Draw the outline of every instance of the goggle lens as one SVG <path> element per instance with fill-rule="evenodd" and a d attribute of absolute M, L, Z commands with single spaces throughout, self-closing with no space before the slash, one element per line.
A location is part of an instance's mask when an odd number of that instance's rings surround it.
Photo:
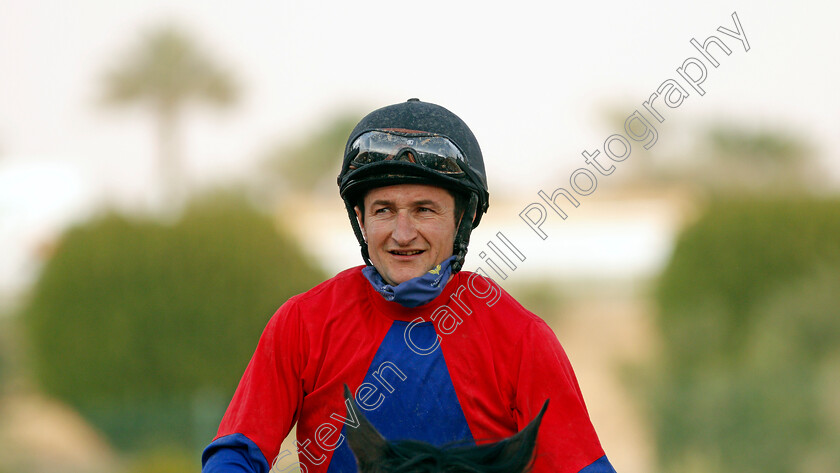
<path fill-rule="evenodd" d="M 460 175 L 465 174 L 458 162 L 465 162 L 465 158 L 458 148 L 448 139 L 439 135 L 424 133 L 411 133 L 392 131 L 372 131 L 361 134 L 351 145 L 351 152 L 355 155 L 349 166 L 350 170 L 357 169 L 369 164 L 386 161 L 398 161 L 414 163 L 442 174 L 451 175 Z"/>

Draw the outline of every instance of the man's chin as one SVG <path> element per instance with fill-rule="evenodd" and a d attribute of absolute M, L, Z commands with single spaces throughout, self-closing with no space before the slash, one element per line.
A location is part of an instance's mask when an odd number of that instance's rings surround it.
<path fill-rule="evenodd" d="M 393 282 L 389 283 L 394 286 L 401 284 L 414 278 L 418 276 L 409 276 L 411 277 L 397 278 Z"/>
<path fill-rule="evenodd" d="M 389 275 L 392 281 L 388 283 L 395 286 L 397 285 L 423 275 L 427 272 L 425 271 L 417 271 L 405 272 L 401 271 L 394 274 Z"/>

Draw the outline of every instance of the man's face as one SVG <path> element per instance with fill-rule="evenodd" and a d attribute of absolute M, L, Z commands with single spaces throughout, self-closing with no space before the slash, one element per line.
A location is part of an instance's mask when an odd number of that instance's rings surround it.
<path fill-rule="evenodd" d="M 395 285 L 424 274 L 452 255 L 455 232 L 454 198 L 447 190 L 437 187 L 419 184 L 402 184 L 371 189 L 364 198 L 364 224 L 359 208 L 354 209 L 368 244 L 370 260 L 386 282 Z"/>

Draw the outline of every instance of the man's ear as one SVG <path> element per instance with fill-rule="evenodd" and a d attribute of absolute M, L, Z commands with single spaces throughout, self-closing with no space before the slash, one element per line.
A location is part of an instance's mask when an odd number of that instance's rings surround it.
<path fill-rule="evenodd" d="M 366 240 L 366 234 L 361 212 L 361 210 L 358 206 L 354 206 L 354 210 L 357 220 L 358 223 L 362 233 Z"/>

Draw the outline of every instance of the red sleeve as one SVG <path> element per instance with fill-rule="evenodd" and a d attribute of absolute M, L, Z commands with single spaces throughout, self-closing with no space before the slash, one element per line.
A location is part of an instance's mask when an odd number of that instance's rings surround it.
<path fill-rule="evenodd" d="M 537 444 L 537 456 L 533 472 L 577 473 L 600 458 L 604 453 L 591 422 L 573 369 L 555 334 L 542 320 L 532 324 L 522 337 L 519 351 L 522 355 L 516 386 L 514 411 L 518 429 L 522 429 L 537 415 L 546 399 L 550 399 L 550 404 L 541 424 Z"/>
<path fill-rule="evenodd" d="M 301 383 L 301 373 L 305 357 L 302 344 L 300 317 L 293 298 L 281 307 L 268 323 L 262 334 L 255 352 L 240 382 L 221 422 L 216 438 L 236 433 L 243 434 L 255 443 L 271 465 L 283 441 L 296 421 L 302 405 L 303 395 Z"/>

